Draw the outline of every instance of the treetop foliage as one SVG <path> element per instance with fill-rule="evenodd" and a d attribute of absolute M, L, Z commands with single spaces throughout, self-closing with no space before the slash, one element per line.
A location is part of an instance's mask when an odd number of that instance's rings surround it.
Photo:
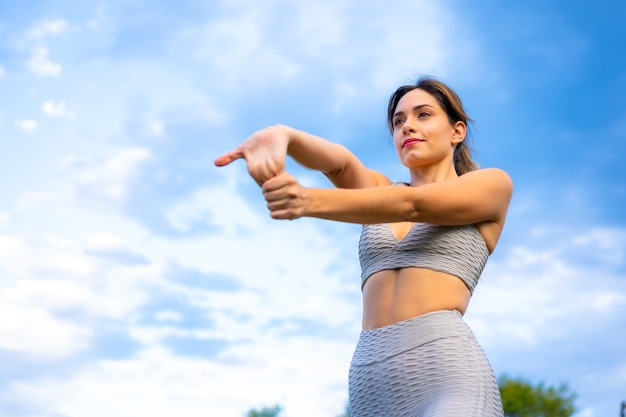
<path fill-rule="evenodd" d="M 283 409 L 279 405 L 275 405 L 275 406 L 270 408 L 266 407 L 260 410 L 251 409 L 246 415 L 246 417 L 279 417 L 279 416 Z"/>
<path fill-rule="evenodd" d="M 504 375 L 499 378 L 498 382 L 502 399 L 504 411 L 506 417 L 569 417 L 573 415 L 576 410 L 574 403 L 576 398 L 576 394 L 570 391 L 567 384 L 563 384 L 558 387 L 546 387 L 543 382 L 535 386 L 520 378 L 516 380 Z"/>

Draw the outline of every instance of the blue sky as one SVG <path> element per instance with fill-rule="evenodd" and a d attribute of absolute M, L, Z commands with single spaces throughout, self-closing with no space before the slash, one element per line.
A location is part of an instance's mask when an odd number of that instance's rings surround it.
<path fill-rule="evenodd" d="M 211 161 L 257 129 L 280 122 L 344 143 L 368 165 L 399 181 L 409 176 L 398 163 L 384 125 L 388 95 L 399 85 L 428 73 L 455 87 L 475 122 L 473 142 L 479 164 L 504 168 L 514 179 L 515 192 L 503 238 L 488 264 L 466 316 L 498 373 L 557 386 L 565 381 L 577 395 L 578 417 L 616 416 L 626 395 L 626 179 L 624 174 L 626 118 L 625 6 L 619 2 L 494 2 L 428 1 L 360 2 L 349 0 L 306 2 L 263 0 L 58 2 L 54 1 L 0 1 L 0 166 L 4 175 L 0 194 L 0 416 L 33 417 L 217 415 L 223 417 L 243 416 L 249 408 L 282 404 L 285 417 L 336 416 L 342 412 L 347 398 L 347 369 L 359 329 L 361 311 L 357 252 L 359 226 L 309 219 L 283 223 L 269 218 L 257 187 L 240 162 L 218 170 Z M 306 186 L 330 186 L 322 176 L 290 164 L 289 168 Z"/>

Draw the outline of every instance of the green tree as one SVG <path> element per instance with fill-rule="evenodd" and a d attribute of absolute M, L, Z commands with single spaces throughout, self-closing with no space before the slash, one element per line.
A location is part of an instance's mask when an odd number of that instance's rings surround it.
<path fill-rule="evenodd" d="M 535 386 L 522 379 L 512 379 L 505 375 L 500 377 L 498 381 L 503 404 L 504 412 L 506 417 L 569 417 L 573 415 L 576 410 L 574 404 L 576 395 L 570 391 L 567 384 L 563 384 L 557 388 L 553 387 L 545 387 L 542 382 Z"/>
<path fill-rule="evenodd" d="M 257 410 L 253 409 L 247 412 L 246 417 L 278 417 L 282 411 L 282 407 L 278 406 L 280 405 L 275 405 L 273 408 L 265 407 L 261 410 Z"/>

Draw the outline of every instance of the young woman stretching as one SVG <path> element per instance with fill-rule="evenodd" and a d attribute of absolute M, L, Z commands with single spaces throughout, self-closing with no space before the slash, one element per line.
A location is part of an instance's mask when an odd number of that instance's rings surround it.
<path fill-rule="evenodd" d="M 510 177 L 499 168 L 477 169 L 465 141 L 469 119 L 456 92 L 434 78 L 422 78 L 414 85 L 401 86 L 392 95 L 389 102 L 387 120 L 399 160 L 410 172 L 410 183 L 393 182 L 381 173 L 368 169 L 345 147 L 285 126 L 275 126 L 256 132 L 234 150 L 214 161 L 219 167 L 244 157 L 250 174 L 261 187 L 272 217 L 276 219 L 293 219 L 308 217 L 363 224 L 359 247 L 363 301 L 362 331 L 351 363 L 349 378 L 350 409 L 353 417 L 372 416 L 487 417 L 503 415 L 497 382 L 490 364 L 463 317 L 488 257 L 495 249 L 503 228 L 513 188 Z M 333 189 L 304 188 L 284 169 L 287 154 L 303 166 L 323 172 L 337 188 Z"/>

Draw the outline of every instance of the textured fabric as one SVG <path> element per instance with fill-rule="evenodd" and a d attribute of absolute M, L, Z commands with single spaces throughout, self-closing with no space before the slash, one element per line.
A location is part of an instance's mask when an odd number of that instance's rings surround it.
<path fill-rule="evenodd" d="M 437 311 L 381 328 L 362 331 L 351 364 L 349 378 L 349 387 L 351 415 L 357 417 L 503 417 L 501 401 L 495 375 L 478 342 L 458 311 Z"/>
<path fill-rule="evenodd" d="M 402 240 L 398 240 L 391 231 L 388 224 L 374 224 L 364 225 L 361 234 L 359 244 L 359 255 L 361 266 L 361 286 L 373 274 L 382 270 L 409 267 L 419 267 L 447 273 L 459 277 L 469 289 L 473 293 L 488 258 L 489 253 L 484 240 L 475 225 L 449 226 L 443 226 L 424 223 L 416 223 Z"/>

